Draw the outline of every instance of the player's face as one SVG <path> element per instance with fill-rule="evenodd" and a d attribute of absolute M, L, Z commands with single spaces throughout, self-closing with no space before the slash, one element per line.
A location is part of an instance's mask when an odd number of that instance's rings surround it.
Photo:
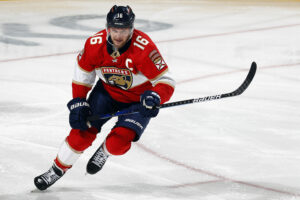
<path fill-rule="evenodd" d="M 111 37 L 113 44 L 116 46 L 114 47 L 120 48 L 124 46 L 130 36 L 130 28 L 113 28 L 113 27 L 109 29 Z"/>

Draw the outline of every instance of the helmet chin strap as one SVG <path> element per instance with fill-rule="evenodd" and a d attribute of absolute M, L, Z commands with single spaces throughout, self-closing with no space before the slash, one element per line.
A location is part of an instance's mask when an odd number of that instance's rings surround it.
<path fill-rule="evenodd" d="M 109 41 L 109 39 L 108 39 L 110 35 L 110 31 L 107 29 L 110 29 L 106 26 L 107 37 L 106 38 L 107 42 L 111 45 L 113 45 L 111 46 L 115 49 L 113 50 L 118 50 L 118 49 L 117 46 L 116 48 L 114 44 Z M 134 27 L 132 27 L 130 31 L 130 35 L 125 44 L 132 38 Z"/>

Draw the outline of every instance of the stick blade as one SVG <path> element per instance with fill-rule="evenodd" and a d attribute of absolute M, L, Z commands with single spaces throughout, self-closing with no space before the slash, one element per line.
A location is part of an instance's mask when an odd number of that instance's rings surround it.
<path fill-rule="evenodd" d="M 256 73 L 257 67 L 257 66 L 256 62 L 252 62 L 250 69 L 246 78 L 242 84 L 234 91 L 233 92 L 222 95 L 222 99 L 223 97 L 227 97 L 236 96 L 242 94 L 248 87 L 252 81 Z"/>

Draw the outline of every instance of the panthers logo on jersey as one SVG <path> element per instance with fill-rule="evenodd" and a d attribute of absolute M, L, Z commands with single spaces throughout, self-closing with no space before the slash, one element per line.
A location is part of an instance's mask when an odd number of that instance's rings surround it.
<path fill-rule="evenodd" d="M 103 75 L 103 76 L 108 84 L 113 85 L 122 89 L 127 90 L 131 87 L 133 80 L 133 78 L 130 70 L 128 69 L 121 69 L 114 67 L 110 67 L 110 66 L 108 67 L 101 67 L 101 71 Z"/>

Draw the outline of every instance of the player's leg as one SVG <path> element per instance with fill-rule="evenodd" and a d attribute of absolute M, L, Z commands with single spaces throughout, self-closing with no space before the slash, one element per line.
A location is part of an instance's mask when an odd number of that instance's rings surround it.
<path fill-rule="evenodd" d="M 110 155 L 122 155 L 126 153 L 130 148 L 131 147 L 131 143 L 134 139 L 136 135 L 135 131 L 131 129 L 123 127 L 116 127 L 110 132 L 106 139 L 102 144 L 96 151 L 92 157 L 89 161 L 87 165 L 87 172 L 90 174 L 94 174 L 101 170 L 105 163 L 107 159 Z"/>
<path fill-rule="evenodd" d="M 81 131 L 77 129 L 72 129 L 69 135 L 63 143 L 60 148 L 52 166 L 48 171 L 34 178 L 34 183 L 39 190 L 44 190 L 52 185 L 59 179 L 63 176 L 68 169 L 70 169 L 83 152 L 86 149 L 90 146 L 96 137 L 98 130 L 95 128 L 91 128 L 86 131 Z"/>
<path fill-rule="evenodd" d="M 130 148 L 132 142 L 138 141 L 144 131 L 150 120 L 150 118 L 146 118 L 142 117 L 139 113 L 129 115 L 125 116 L 120 116 L 117 123 L 101 146 L 97 150 L 94 154 L 89 161 L 87 165 L 87 172 L 90 174 L 94 174 L 101 170 L 106 161 L 109 156 L 114 155 L 116 156 L 125 154 Z"/>
<path fill-rule="evenodd" d="M 102 125 L 110 119 L 106 119 L 104 120 L 99 120 L 92 123 L 93 127 L 85 131 L 83 131 L 76 129 L 71 129 L 70 133 L 66 139 L 61 146 L 56 157 L 52 166 L 47 172 L 38 176 L 34 179 L 34 183 L 38 189 L 42 190 L 46 189 L 55 183 L 58 179 L 62 177 L 68 169 L 70 169 L 83 152 L 87 148 L 92 145 L 92 143 L 95 139 L 98 132 L 100 132 Z M 93 90 L 89 97 L 88 102 L 92 110 L 93 114 L 103 114 L 108 113 L 116 111 L 111 102 L 111 97 L 102 89 L 102 85 L 98 86 L 98 84 Z"/>

